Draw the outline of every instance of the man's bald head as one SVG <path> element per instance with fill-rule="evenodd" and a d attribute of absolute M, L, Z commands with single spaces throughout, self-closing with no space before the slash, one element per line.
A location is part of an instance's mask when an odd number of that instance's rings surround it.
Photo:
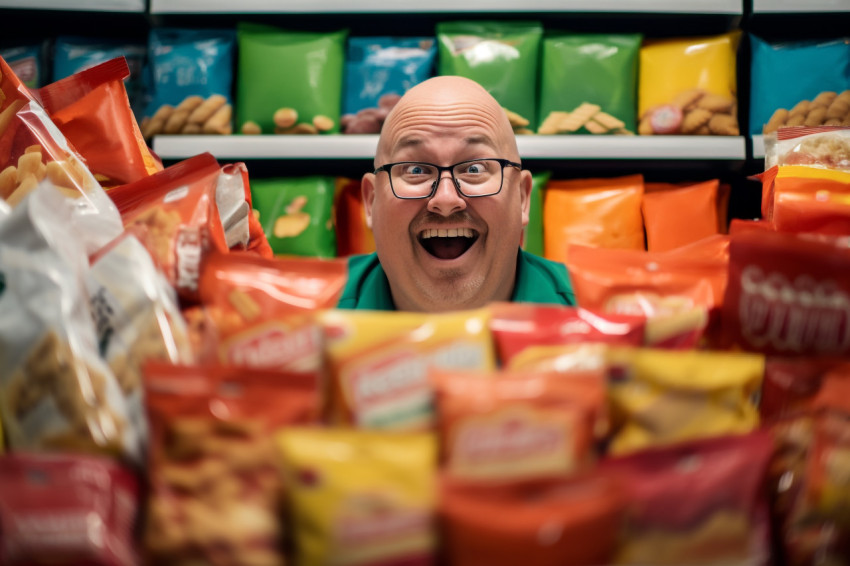
<path fill-rule="evenodd" d="M 408 90 L 388 115 L 382 128 L 375 160 L 376 166 L 387 161 L 400 144 L 408 143 L 402 136 L 429 123 L 450 126 L 482 126 L 499 146 L 499 150 L 504 157 L 514 160 L 519 160 L 515 137 L 509 120 L 503 108 L 487 90 L 478 83 L 468 78 L 457 76 L 437 76 L 422 82 Z"/>

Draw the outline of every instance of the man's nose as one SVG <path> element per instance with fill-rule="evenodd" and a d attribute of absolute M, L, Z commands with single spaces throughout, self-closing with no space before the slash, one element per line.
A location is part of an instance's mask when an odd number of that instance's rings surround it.
<path fill-rule="evenodd" d="M 428 210 L 444 216 L 448 216 L 455 212 L 465 209 L 467 205 L 466 200 L 461 196 L 456 187 L 455 181 L 450 174 L 446 173 L 436 180 L 437 186 L 433 195 L 428 201 Z M 444 182 L 448 179 L 448 183 Z"/>

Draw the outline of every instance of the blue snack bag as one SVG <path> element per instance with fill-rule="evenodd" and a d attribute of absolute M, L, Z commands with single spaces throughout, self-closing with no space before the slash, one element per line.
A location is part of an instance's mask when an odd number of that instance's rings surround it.
<path fill-rule="evenodd" d="M 122 41 L 110 38 L 101 38 L 77 36 L 58 36 L 55 41 L 53 49 L 53 64 L 52 83 L 115 58 L 124 56 L 128 64 L 130 75 L 125 82 L 128 98 L 135 114 L 139 117 L 143 108 L 144 84 L 142 78 L 142 70 L 147 48 L 143 42 L 137 43 Z"/>
<path fill-rule="evenodd" d="M 145 139 L 160 134 L 219 134 L 226 135 L 232 133 L 232 98 L 233 70 L 236 35 L 234 30 L 207 29 L 156 28 L 151 30 L 148 43 L 148 67 L 147 78 L 150 90 L 150 99 L 140 125 Z"/>
<path fill-rule="evenodd" d="M 39 44 L 32 44 L 0 49 L 0 55 L 8 64 L 25 85 L 31 88 L 38 88 L 44 85 L 45 75 L 43 49 L 43 45 Z"/>
<path fill-rule="evenodd" d="M 849 125 L 850 116 L 850 93 L 842 94 L 850 88 L 850 41 L 843 39 L 771 43 L 750 34 L 752 51 L 751 76 L 750 134 L 770 133 L 783 126 Z"/>
<path fill-rule="evenodd" d="M 386 116 L 398 100 L 408 89 L 433 76 L 437 50 L 435 37 L 351 37 L 348 41 L 344 80 L 343 115 L 341 119 L 342 133 L 357 134 L 378 133 Z"/>

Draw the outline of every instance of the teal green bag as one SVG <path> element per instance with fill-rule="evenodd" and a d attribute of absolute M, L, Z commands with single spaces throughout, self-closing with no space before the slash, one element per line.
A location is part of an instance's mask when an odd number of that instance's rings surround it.
<path fill-rule="evenodd" d="M 580 34 L 552 33 L 543 38 L 538 134 L 633 134 L 636 130 L 638 65 L 642 34 Z"/>
<path fill-rule="evenodd" d="M 259 214 L 259 221 L 275 255 L 292 255 L 327 258 L 336 257 L 336 235 L 333 223 L 333 203 L 335 191 L 335 178 L 328 176 L 309 176 L 294 178 L 273 178 L 251 179 L 252 206 Z"/>
<path fill-rule="evenodd" d="M 438 23 L 436 29 L 439 47 L 438 74 L 463 76 L 474 80 L 486 88 L 505 109 L 518 115 L 519 122 L 512 122 L 516 129 L 522 126 L 522 119 L 527 121 L 526 127 L 533 130 L 535 126 L 537 95 L 537 85 L 540 45 L 543 33 L 542 23 L 523 21 L 512 22 L 492 21 L 453 21 Z"/>
<path fill-rule="evenodd" d="M 244 134 L 295 133 L 334 133 L 339 131 L 344 65 L 344 50 L 348 29 L 327 33 L 287 31 L 271 26 L 242 22 L 237 25 L 238 53 L 236 110 L 237 130 Z"/>
<path fill-rule="evenodd" d="M 529 221 L 524 231 L 522 248 L 527 251 L 543 257 L 544 246 L 543 241 L 543 227 L 542 214 L 544 194 L 547 183 L 551 176 L 551 172 L 532 173 L 532 188 L 530 196 Z"/>

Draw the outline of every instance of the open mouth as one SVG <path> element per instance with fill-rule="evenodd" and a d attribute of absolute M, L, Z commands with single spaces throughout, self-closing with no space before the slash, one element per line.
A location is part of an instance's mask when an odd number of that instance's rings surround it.
<path fill-rule="evenodd" d="M 428 253 L 439 259 L 449 260 L 458 258 L 462 255 L 477 241 L 479 234 L 473 230 L 468 228 L 453 228 L 449 229 L 427 229 L 422 231 L 418 238 L 419 242 Z"/>

